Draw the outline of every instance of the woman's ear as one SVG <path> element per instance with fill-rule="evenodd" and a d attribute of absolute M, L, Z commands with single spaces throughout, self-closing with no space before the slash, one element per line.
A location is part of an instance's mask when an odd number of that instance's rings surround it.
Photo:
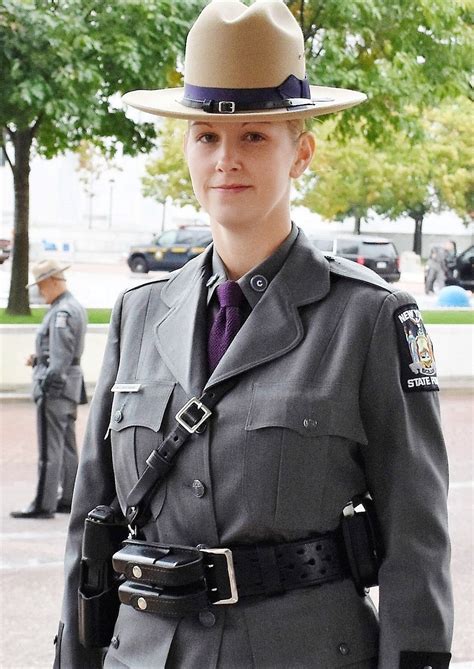
<path fill-rule="evenodd" d="M 316 148 L 316 141 L 314 135 L 310 132 L 303 132 L 298 139 L 298 144 L 292 166 L 290 172 L 290 178 L 298 178 L 304 172 L 311 162 Z"/>

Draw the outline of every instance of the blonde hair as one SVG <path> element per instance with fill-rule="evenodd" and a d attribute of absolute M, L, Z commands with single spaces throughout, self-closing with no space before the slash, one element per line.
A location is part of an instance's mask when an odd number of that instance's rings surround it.
<path fill-rule="evenodd" d="M 304 119 L 299 118 L 297 119 L 293 119 L 286 121 L 288 127 L 290 132 L 291 138 L 296 143 L 300 136 L 306 132 L 311 132 L 311 125 L 309 121 Z"/>

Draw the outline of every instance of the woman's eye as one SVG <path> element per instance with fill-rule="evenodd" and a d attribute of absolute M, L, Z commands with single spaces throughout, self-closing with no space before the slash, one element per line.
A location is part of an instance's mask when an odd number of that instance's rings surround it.
<path fill-rule="evenodd" d="M 207 144 L 216 141 L 217 137 L 215 134 L 211 133 L 205 133 L 203 134 L 198 136 L 197 141 L 200 142 Z"/>
<path fill-rule="evenodd" d="M 251 143 L 257 143 L 264 140 L 264 136 L 259 133 L 255 132 L 250 132 L 252 133 L 247 133 L 245 136 L 245 140 Z"/>

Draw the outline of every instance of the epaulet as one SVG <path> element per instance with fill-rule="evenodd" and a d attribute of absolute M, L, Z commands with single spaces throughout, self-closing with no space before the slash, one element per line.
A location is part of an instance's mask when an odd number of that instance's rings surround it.
<path fill-rule="evenodd" d="M 392 293 L 397 292 L 398 289 L 392 286 L 376 273 L 372 270 L 351 260 L 336 256 L 325 255 L 326 260 L 329 262 L 329 267 L 331 272 L 339 276 L 373 285 Z"/>
<path fill-rule="evenodd" d="M 135 286 L 129 288 L 124 291 L 124 295 L 132 291 L 138 290 L 154 284 L 163 283 L 167 282 L 173 278 L 178 274 L 181 268 L 174 271 L 165 276 L 141 283 Z"/>

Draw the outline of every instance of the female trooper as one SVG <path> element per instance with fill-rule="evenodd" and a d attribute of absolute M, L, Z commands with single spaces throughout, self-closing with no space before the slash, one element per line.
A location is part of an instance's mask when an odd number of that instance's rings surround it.
<path fill-rule="evenodd" d="M 152 114 L 188 119 L 185 153 L 197 199 L 209 215 L 214 244 L 170 277 L 125 291 L 114 308 L 103 366 L 91 409 L 74 498 L 66 558 L 66 591 L 57 645 L 57 666 L 68 668 L 195 669 L 382 668 L 447 668 L 452 627 L 446 511 L 447 465 L 438 412 L 435 364 L 429 339 L 413 297 L 395 290 L 367 269 L 337 258 L 325 258 L 291 222 L 289 202 L 291 180 L 300 176 L 313 158 L 314 139 L 301 125 L 304 118 L 339 111 L 363 101 L 366 96 L 353 91 L 307 85 L 302 33 L 282 0 L 258 1 L 248 7 L 237 0 L 213 1 L 204 9 L 188 35 L 183 89 L 130 92 L 124 97 L 127 104 Z M 92 507 L 109 504 L 116 497 L 132 525 L 140 526 L 140 541 L 191 547 L 206 560 L 206 604 L 189 613 L 186 596 L 156 586 L 175 558 L 177 549 L 156 549 L 155 569 L 144 586 L 140 542 L 131 547 L 136 554 L 124 568 L 128 580 L 109 646 L 87 651 L 78 641 L 77 598 L 83 522 Z M 374 502 L 383 544 L 383 560 L 379 569 L 380 603 L 378 614 L 358 577 L 349 540 L 342 542 L 341 515 L 345 506 L 369 493 Z M 215 586 L 219 554 L 205 551 L 224 548 L 227 593 Z M 168 464 L 185 434 L 187 441 Z"/>

